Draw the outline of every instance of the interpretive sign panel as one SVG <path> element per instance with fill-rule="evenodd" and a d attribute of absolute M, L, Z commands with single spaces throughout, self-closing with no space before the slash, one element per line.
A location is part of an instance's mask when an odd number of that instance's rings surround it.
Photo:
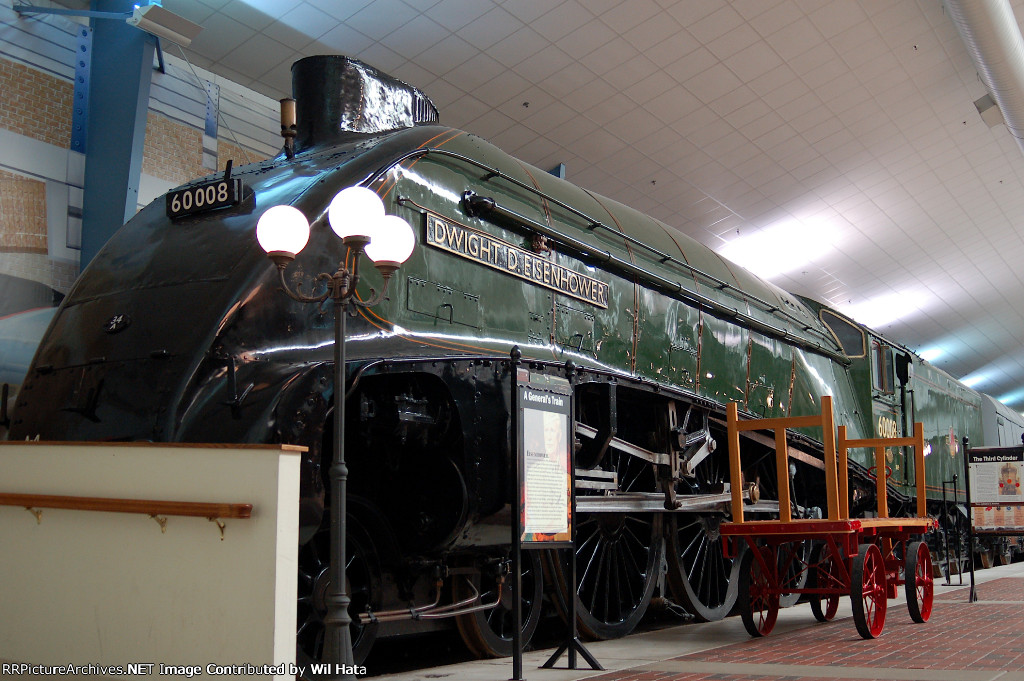
<path fill-rule="evenodd" d="M 0 637 L 0 658 L 14 674 L 97 678 L 114 675 L 149 674 L 153 678 L 214 677 L 219 680 L 289 681 L 296 678 L 296 575 L 298 571 L 299 475 L 303 448 L 279 445 L 0 442 Z M 251 517 L 194 517 L 181 510 L 191 504 L 223 507 L 242 504 L 251 506 Z"/>
<path fill-rule="evenodd" d="M 570 402 L 571 390 L 567 380 L 557 377 L 540 375 L 519 386 L 519 458 L 521 489 L 521 541 L 525 543 L 545 543 L 571 542 L 571 420 Z"/>
<path fill-rule="evenodd" d="M 979 448 L 971 450 L 968 454 L 972 524 L 976 531 L 1003 532 L 1024 531 L 1024 447 L 1007 447 L 1003 448 Z"/>

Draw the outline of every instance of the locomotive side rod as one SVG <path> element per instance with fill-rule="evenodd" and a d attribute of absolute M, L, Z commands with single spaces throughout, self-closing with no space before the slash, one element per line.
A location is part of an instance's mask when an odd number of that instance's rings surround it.
<path fill-rule="evenodd" d="M 369 612 L 359 614 L 356 619 L 362 624 L 403 621 L 401 620 L 440 619 L 453 617 L 491 609 L 500 604 L 505 587 L 504 581 L 499 583 L 498 592 L 493 602 L 481 602 L 479 590 L 467 579 L 467 583 L 473 594 L 459 601 L 444 605 L 439 605 L 442 585 L 438 583 L 434 601 L 427 605 L 377 613 Z"/>

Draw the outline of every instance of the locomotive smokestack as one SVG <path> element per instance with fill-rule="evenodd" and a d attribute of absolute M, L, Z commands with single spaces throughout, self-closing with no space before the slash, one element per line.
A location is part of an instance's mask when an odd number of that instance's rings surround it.
<path fill-rule="evenodd" d="M 437 109 L 422 91 L 356 60 L 338 55 L 321 55 L 301 59 L 292 65 L 293 91 L 297 110 L 296 151 L 300 153 L 314 148 L 333 144 L 353 133 L 379 133 L 416 125 L 436 123 L 438 119 Z"/>

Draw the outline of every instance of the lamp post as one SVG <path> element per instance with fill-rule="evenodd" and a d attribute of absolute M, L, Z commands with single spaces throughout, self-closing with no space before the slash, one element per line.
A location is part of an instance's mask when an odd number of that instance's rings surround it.
<path fill-rule="evenodd" d="M 270 208 L 259 218 L 256 238 L 277 267 L 282 287 L 288 296 L 299 302 L 320 303 L 330 298 L 334 308 L 334 389 L 335 393 L 333 459 L 329 472 L 332 499 L 330 521 L 330 585 L 326 601 L 324 658 L 333 665 L 331 677 L 355 678 L 354 661 L 348 609 L 350 598 L 345 585 L 347 490 L 348 471 L 345 458 L 346 317 L 359 309 L 376 305 L 385 297 L 391 276 L 411 254 L 415 244 L 412 228 L 399 216 L 385 215 L 383 202 L 372 190 L 354 185 L 339 192 L 328 207 L 328 222 L 346 247 L 346 255 L 339 263 L 336 272 L 316 274 L 315 281 L 326 283 L 326 290 L 318 295 L 306 295 L 290 289 L 285 278 L 285 270 L 308 241 L 310 224 L 297 208 L 283 205 Z M 369 257 L 385 281 L 380 293 L 372 291 L 367 301 L 356 298 L 360 261 L 363 254 Z"/>

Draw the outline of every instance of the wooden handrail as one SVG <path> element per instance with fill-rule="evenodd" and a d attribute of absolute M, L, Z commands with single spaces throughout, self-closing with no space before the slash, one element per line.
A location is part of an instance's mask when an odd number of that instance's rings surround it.
<path fill-rule="evenodd" d="M 833 521 L 849 521 L 848 448 L 874 448 L 876 463 L 876 494 L 878 501 L 878 519 L 888 518 L 885 454 L 886 447 L 911 446 L 915 449 L 915 464 L 917 480 L 917 514 L 919 518 L 927 518 L 925 492 L 923 423 L 915 422 L 913 437 L 848 439 L 846 426 L 838 426 L 838 442 L 834 427 L 832 397 L 821 396 L 821 415 L 739 420 L 737 403 L 732 402 L 727 405 L 727 424 L 733 523 L 744 523 L 743 513 L 739 432 L 774 429 L 780 519 L 782 523 L 792 522 L 788 480 L 788 454 L 785 429 L 796 427 L 821 426 L 823 431 L 824 465 L 826 475 L 827 519 Z"/>
<path fill-rule="evenodd" d="M 231 519 L 246 519 L 251 517 L 252 504 L 240 504 L 127 499 L 29 494 L 0 493 L 0 505 L 30 508 L 42 508 L 143 514 L 153 516 L 177 516 Z"/>
<path fill-rule="evenodd" d="M 837 472 L 835 436 L 832 397 L 827 395 L 821 397 L 821 413 L 816 415 L 759 419 L 740 421 L 738 417 L 738 405 L 731 401 L 727 406 L 727 422 L 733 523 L 744 523 L 743 512 L 739 434 L 742 431 L 774 429 L 775 434 L 776 469 L 780 522 L 792 522 L 792 517 L 789 489 L 788 456 L 786 429 L 800 427 L 821 427 L 823 431 L 824 459 L 826 486 L 827 518 L 834 521 L 841 519 L 839 502 L 840 486 L 845 486 L 845 471 Z"/>
<path fill-rule="evenodd" d="M 887 482 L 885 450 L 889 447 L 912 446 L 915 451 L 915 470 L 917 493 L 917 517 L 927 518 L 925 483 L 924 439 L 922 422 L 914 422 L 914 435 L 910 437 L 847 439 L 845 426 L 839 426 L 837 449 L 840 466 L 845 466 L 848 459 L 847 450 L 853 448 L 870 448 L 874 450 L 876 463 L 876 493 L 878 518 L 888 518 Z M 844 497 L 843 502 L 849 503 Z"/>

